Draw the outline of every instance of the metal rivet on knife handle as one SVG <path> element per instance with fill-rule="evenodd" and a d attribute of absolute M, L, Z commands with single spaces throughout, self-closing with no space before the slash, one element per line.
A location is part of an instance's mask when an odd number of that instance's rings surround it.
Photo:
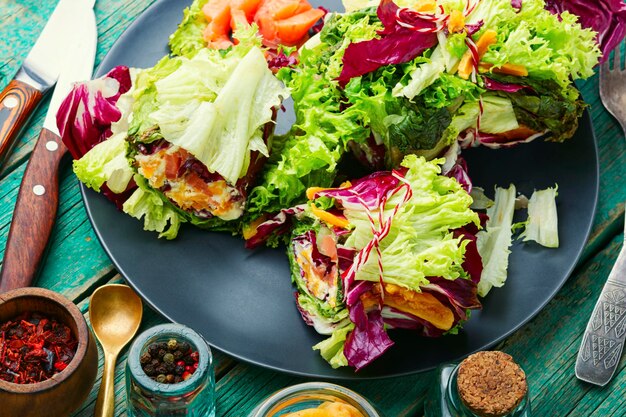
<path fill-rule="evenodd" d="M 10 109 L 13 108 L 19 104 L 19 101 L 17 97 L 11 95 L 5 98 L 2 103 L 5 107 L 10 108 Z"/>
<path fill-rule="evenodd" d="M 58 180 L 59 166 L 66 150 L 58 136 L 44 128 L 42 129 L 24 173 L 18 194 L 6 244 L 2 266 L 0 270 L 0 293 L 14 289 L 29 286 L 36 276 L 45 254 L 45 250 L 56 216 L 58 205 Z M 53 152 L 47 150 L 45 144 L 50 141 L 55 141 L 59 146 L 59 151 Z"/>
<path fill-rule="evenodd" d="M 46 149 L 51 152 L 54 151 L 58 150 L 59 146 L 57 142 L 53 141 L 48 141 L 46 144 Z"/>
<path fill-rule="evenodd" d="M 45 187 L 39 184 L 38 184 L 33 187 L 33 193 L 36 195 L 40 196 L 45 194 Z"/>

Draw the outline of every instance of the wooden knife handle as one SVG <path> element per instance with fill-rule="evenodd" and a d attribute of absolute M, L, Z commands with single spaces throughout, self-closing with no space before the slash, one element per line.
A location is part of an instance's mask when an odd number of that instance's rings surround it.
<path fill-rule="evenodd" d="M 13 145 L 19 133 L 42 98 L 42 93 L 31 85 L 17 80 L 12 80 L 0 94 L 0 165 L 2 164 Z"/>
<path fill-rule="evenodd" d="M 44 128 L 41 132 L 30 159 L 23 177 L 13 215 L 0 276 L 0 294 L 13 289 L 29 286 L 35 277 L 43 257 L 55 221 L 58 205 L 59 188 L 58 183 L 58 174 L 60 162 L 67 149 L 57 135 Z"/>

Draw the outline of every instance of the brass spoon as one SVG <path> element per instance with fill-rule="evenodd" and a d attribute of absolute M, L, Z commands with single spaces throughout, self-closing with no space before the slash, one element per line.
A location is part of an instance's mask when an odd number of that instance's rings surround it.
<path fill-rule="evenodd" d="M 112 417 L 114 413 L 114 374 L 117 357 L 124 346 L 133 338 L 139 327 L 142 319 L 142 302 L 136 293 L 126 285 L 110 284 L 99 288 L 91 295 L 89 308 L 90 318 L 93 330 L 104 351 L 104 370 L 101 384 L 96 403 L 94 417 Z"/>

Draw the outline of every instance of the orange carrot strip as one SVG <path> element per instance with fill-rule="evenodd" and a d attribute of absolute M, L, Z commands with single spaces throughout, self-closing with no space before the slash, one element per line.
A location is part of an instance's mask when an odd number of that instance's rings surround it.
<path fill-rule="evenodd" d="M 313 204 L 310 205 L 312 213 L 316 216 L 321 220 L 331 225 L 346 229 L 351 225 L 347 219 L 338 217 L 326 211 L 322 210 L 318 208 Z"/>
<path fill-rule="evenodd" d="M 486 53 L 489 46 L 495 43 L 497 39 L 497 35 L 496 31 L 489 29 L 484 32 L 481 36 L 476 43 L 479 59 Z M 459 64 L 458 71 L 458 75 L 464 79 L 468 79 L 472 71 L 474 66 L 473 59 L 471 51 L 467 51 L 462 58 Z"/>

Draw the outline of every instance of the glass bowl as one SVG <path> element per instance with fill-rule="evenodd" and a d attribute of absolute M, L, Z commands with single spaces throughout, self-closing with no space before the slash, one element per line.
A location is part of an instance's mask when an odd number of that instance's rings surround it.
<path fill-rule="evenodd" d="M 253 410 L 249 417 L 281 417 L 294 412 L 314 408 L 325 402 L 338 402 L 348 404 L 354 407 L 361 413 L 363 417 L 383 417 L 385 416 L 363 397 L 353 391 L 338 385 L 321 382 L 309 382 L 288 387 L 276 392 L 266 399 Z"/>

